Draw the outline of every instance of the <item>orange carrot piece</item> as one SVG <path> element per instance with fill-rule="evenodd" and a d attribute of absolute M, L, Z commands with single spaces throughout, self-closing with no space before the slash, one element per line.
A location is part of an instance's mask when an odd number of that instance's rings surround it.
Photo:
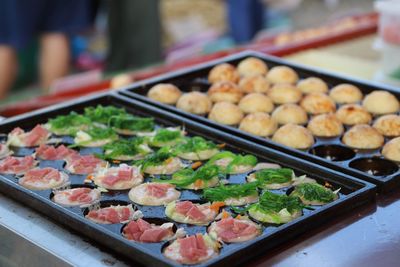
<path fill-rule="evenodd" d="M 217 147 L 221 149 L 225 147 L 226 145 L 226 143 L 221 143 L 223 144 L 218 144 Z"/>
<path fill-rule="evenodd" d="M 200 167 L 202 164 L 202 162 L 200 161 L 196 161 L 198 162 L 194 162 L 191 166 L 192 169 L 196 169 Z"/>
<path fill-rule="evenodd" d="M 225 206 L 225 203 L 220 201 L 216 201 L 218 202 L 214 202 L 210 205 L 210 209 L 211 209 L 216 212 L 219 212 L 219 209 L 224 206 Z"/>
<path fill-rule="evenodd" d="M 230 217 L 230 214 L 224 210 L 222 213 L 222 219 L 225 219 Z"/>
<path fill-rule="evenodd" d="M 204 181 L 200 179 L 199 179 L 195 181 L 194 184 L 195 188 L 202 188 L 204 184 Z"/>

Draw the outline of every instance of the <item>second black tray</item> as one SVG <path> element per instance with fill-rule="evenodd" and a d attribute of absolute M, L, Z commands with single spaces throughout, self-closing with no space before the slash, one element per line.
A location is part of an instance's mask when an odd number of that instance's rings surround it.
<path fill-rule="evenodd" d="M 196 91 L 206 92 L 210 85 L 207 80 L 207 76 L 212 67 L 216 65 L 224 62 L 236 65 L 242 60 L 248 57 L 255 57 L 262 60 L 271 68 L 278 65 L 285 65 L 294 69 L 301 78 L 313 77 L 318 77 L 322 79 L 331 87 L 342 83 L 349 83 L 359 87 L 363 94 L 369 93 L 375 90 L 386 90 L 397 96 L 400 101 L 400 93 L 392 88 L 365 82 L 355 79 L 343 77 L 319 70 L 292 63 L 272 56 L 250 51 L 246 51 L 237 54 L 205 63 L 183 70 L 170 73 L 136 83 L 119 91 L 123 95 L 142 101 L 186 117 L 191 119 L 246 139 L 259 144 L 276 149 L 295 156 L 362 179 L 378 185 L 378 190 L 385 191 L 390 191 L 400 185 L 400 165 L 394 162 L 383 158 L 380 154 L 379 149 L 361 151 L 353 150 L 345 146 L 341 143 L 340 138 L 315 138 L 315 142 L 314 146 L 307 150 L 298 150 L 276 143 L 269 139 L 256 136 L 233 127 L 220 124 L 210 120 L 206 117 L 192 114 L 179 109 L 173 106 L 154 101 L 146 96 L 151 87 L 159 83 L 171 83 L 179 87 L 183 92 Z M 337 160 L 332 160 L 335 156 Z"/>

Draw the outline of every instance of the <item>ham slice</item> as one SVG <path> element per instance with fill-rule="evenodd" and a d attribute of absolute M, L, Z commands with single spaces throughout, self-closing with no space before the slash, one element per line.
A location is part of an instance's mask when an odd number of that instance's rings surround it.
<path fill-rule="evenodd" d="M 165 213 L 167 217 L 177 222 L 189 224 L 200 225 L 207 225 L 214 220 L 218 213 L 218 211 L 211 207 L 211 203 L 197 204 L 193 203 L 190 201 L 182 201 L 178 202 L 174 202 L 170 203 L 166 206 Z"/>
<path fill-rule="evenodd" d="M 199 234 L 195 234 L 197 235 L 188 236 L 184 238 L 179 238 L 166 247 L 163 253 L 166 257 L 179 263 L 189 265 L 199 264 L 208 260 L 218 255 L 219 246 L 218 242 L 206 235 Z"/>
<path fill-rule="evenodd" d="M 128 221 L 133 218 L 134 213 L 134 209 L 133 211 L 132 205 L 125 206 L 121 206 L 117 205 L 119 206 L 112 206 L 95 210 L 91 210 L 85 217 L 95 222 L 95 223 L 104 224 L 110 224 L 123 223 Z"/>
<path fill-rule="evenodd" d="M 84 207 L 89 206 L 96 202 L 100 199 L 101 194 L 99 190 L 84 187 L 80 187 L 78 188 L 68 189 L 60 191 L 55 192 L 54 194 L 53 201 L 61 205 L 69 207 L 72 206 L 79 206 Z"/>
<path fill-rule="evenodd" d="M 11 131 L 8 137 L 8 141 L 10 145 L 15 146 L 25 146 L 30 147 L 37 146 L 41 144 L 45 144 L 48 140 L 51 134 L 47 129 L 40 125 L 36 125 L 31 131 L 27 132 L 18 127 Z"/>
<path fill-rule="evenodd" d="M 124 228 L 123 233 L 124 237 L 130 240 L 139 241 L 137 242 L 155 243 L 160 242 L 172 236 L 174 231 L 172 230 L 173 224 L 171 223 L 167 223 L 160 226 L 148 223 L 148 222 L 142 219 L 138 219 L 137 221 L 132 221 Z"/>
<path fill-rule="evenodd" d="M 66 169 L 70 172 L 74 174 L 90 174 L 96 172 L 99 168 L 104 167 L 108 164 L 104 161 L 100 159 L 99 159 L 92 155 L 84 155 L 84 156 L 77 154 L 72 154 L 67 160 L 67 162 Z"/>
<path fill-rule="evenodd" d="M 34 190 L 43 190 L 55 188 L 65 185 L 68 181 L 68 175 L 65 174 L 56 169 L 50 167 L 46 167 L 41 169 L 40 168 L 32 169 L 26 172 L 24 176 L 19 180 L 19 184 L 29 189 Z"/>
<path fill-rule="evenodd" d="M 70 157 L 78 154 L 78 152 L 72 149 L 68 148 L 63 145 L 56 147 L 53 146 L 42 144 L 37 148 L 36 149 L 36 156 L 42 159 L 47 160 L 66 160 Z"/>
<path fill-rule="evenodd" d="M 95 184 L 101 187 L 112 190 L 124 190 L 129 189 L 143 182 L 143 177 L 141 173 L 139 168 L 135 166 L 129 166 L 125 164 L 122 164 L 117 167 L 105 168 L 99 169 L 93 178 Z"/>
<path fill-rule="evenodd" d="M 34 160 L 33 156 L 17 157 L 9 156 L 4 159 L 4 160 L 0 161 L 0 173 L 11 174 L 22 174 L 36 166 L 38 162 Z"/>
<path fill-rule="evenodd" d="M 207 255 L 207 248 L 202 235 L 201 234 L 197 234 L 194 236 L 190 236 L 185 238 L 179 239 L 180 246 L 180 250 L 179 251 L 182 257 L 185 258 L 190 261 L 196 261 L 203 257 Z"/>
<path fill-rule="evenodd" d="M 169 184 L 156 183 L 152 183 L 147 185 L 147 193 L 148 191 L 149 195 L 154 197 L 161 198 L 166 196 L 168 189 L 174 187 Z"/>
<path fill-rule="evenodd" d="M 153 182 L 151 183 L 145 183 L 134 187 L 130 190 L 129 195 L 130 200 L 136 203 L 141 205 L 152 206 L 156 206 L 165 205 L 172 202 L 176 200 L 180 197 L 180 191 L 176 190 L 174 185 L 163 183 L 157 183 Z"/>
<path fill-rule="evenodd" d="M 176 212 L 188 217 L 191 219 L 198 221 L 201 221 L 205 219 L 206 217 L 206 215 L 199 209 L 198 205 L 196 205 L 189 201 L 181 201 L 183 202 L 178 202 L 176 205 Z"/>
<path fill-rule="evenodd" d="M 260 234 L 260 228 L 253 222 L 247 219 L 238 219 L 229 217 L 213 223 L 209 228 L 209 233 L 214 232 L 219 239 L 225 242 L 230 243 L 234 243 L 247 241 L 254 238 Z"/>

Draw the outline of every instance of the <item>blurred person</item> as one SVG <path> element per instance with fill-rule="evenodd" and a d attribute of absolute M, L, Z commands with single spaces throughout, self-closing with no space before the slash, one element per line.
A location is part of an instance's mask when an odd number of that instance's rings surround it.
<path fill-rule="evenodd" d="M 108 35 L 109 49 L 107 59 L 107 70 L 112 71 L 136 68 L 142 67 L 149 64 L 159 62 L 162 58 L 162 44 L 161 21 L 159 9 L 159 0 L 113 0 L 108 2 Z"/>
<path fill-rule="evenodd" d="M 230 33 L 232 37 L 236 43 L 242 43 L 249 42 L 264 26 L 264 16 L 266 8 L 265 3 L 261 0 L 228 0 L 227 2 L 228 24 L 229 22 Z"/>
<path fill-rule="evenodd" d="M 40 84 L 43 89 L 48 89 L 52 82 L 57 79 L 68 74 L 70 65 L 70 53 L 69 36 L 82 30 L 90 25 L 93 17 L 93 8 L 91 0 L 0 0 L 0 99 L 5 98 L 9 89 L 11 88 L 16 78 L 18 70 L 17 53 L 37 40 L 39 44 L 39 71 Z"/>

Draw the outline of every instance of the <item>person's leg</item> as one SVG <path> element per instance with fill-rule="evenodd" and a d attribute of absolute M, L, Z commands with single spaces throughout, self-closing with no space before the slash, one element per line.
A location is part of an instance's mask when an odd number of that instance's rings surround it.
<path fill-rule="evenodd" d="M 159 0 L 148 0 L 144 1 L 138 0 L 121 0 L 117 1 L 108 1 L 108 34 L 109 48 L 106 67 L 107 71 L 114 71 L 132 68 L 137 68 L 146 65 L 158 62 L 162 59 L 161 38 L 161 21 L 159 11 Z"/>
<path fill-rule="evenodd" d="M 68 74 L 69 70 L 70 62 L 70 49 L 68 37 L 64 34 L 60 33 L 46 33 L 41 36 L 40 41 L 40 59 L 39 63 L 40 75 L 40 82 L 43 89 L 47 90 L 54 81 L 59 78 Z"/>
<path fill-rule="evenodd" d="M 16 78 L 17 72 L 17 64 L 18 66 L 16 51 L 10 46 L 4 45 L 0 45 L 0 100 L 6 97 L 8 91 L 12 86 Z"/>

